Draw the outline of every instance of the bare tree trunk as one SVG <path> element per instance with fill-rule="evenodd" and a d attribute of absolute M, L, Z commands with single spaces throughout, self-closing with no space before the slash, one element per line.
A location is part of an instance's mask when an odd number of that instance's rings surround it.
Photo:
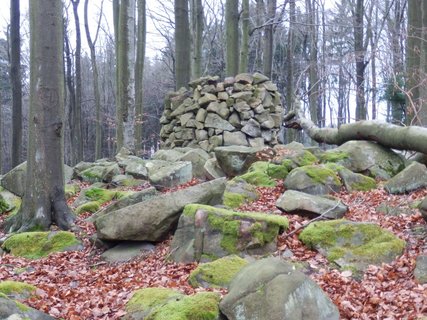
<path fill-rule="evenodd" d="M 68 163 L 73 163 L 74 159 L 73 153 L 72 149 L 73 145 L 72 131 L 74 118 L 73 113 L 75 109 L 75 90 L 72 72 L 73 67 L 70 47 L 68 34 L 65 31 L 64 36 L 64 44 L 66 72 L 65 77 L 66 86 L 68 90 L 67 108 L 68 116 L 68 128 L 69 128 L 67 137 L 69 144 L 69 151 L 72 151 L 67 154 Z"/>
<path fill-rule="evenodd" d="M 117 151 L 124 147 L 132 151 L 135 149 L 134 132 L 135 118 L 135 70 L 135 44 L 134 40 L 135 36 L 135 0 L 121 0 L 120 5 L 119 27 L 118 38 L 118 75 L 119 101 L 116 114 L 116 129 Z"/>
<path fill-rule="evenodd" d="M 418 117 L 419 121 L 417 124 L 425 127 L 427 126 L 427 5 L 426 1 L 422 1 L 422 27 L 421 38 L 420 67 L 421 76 L 420 89 L 420 108 L 418 113 Z"/>
<path fill-rule="evenodd" d="M 30 65 L 30 108 L 29 149 L 27 159 L 27 169 L 26 190 L 20 212 L 5 224 L 7 232 L 47 229 L 53 222 L 62 229 L 68 229 L 73 225 L 74 217 L 67 205 L 64 193 L 63 162 L 63 123 L 64 119 L 63 52 L 63 39 L 62 0 L 39 0 L 30 2 L 30 44 L 31 48 Z"/>
<path fill-rule="evenodd" d="M 318 65 L 317 30 L 319 29 L 317 27 L 315 1 L 310 0 L 306 0 L 307 14 L 308 18 L 310 46 L 309 44 L 310 51 L 309 60 L 309 88 L 308 92 L 309 102 L 309 106 L 311 118 L 314 123 L 318 124 L 321 119 L 321 111 L 319 112 L 320 105 L 319 102 L 319 92 L 320 84 L 319 86 Z"/>
<path fill-rule="evenodd" d="M 21 70 L 21 56 L 20 25 L 20 8 L 19 1 L 11 0 L 10 3 L 10 15 L 11 19 L 10 32 L 10 40 L 11 44 L 10 49 L 10 75 L 12 90 L 12 167 L 14 167 L 21 163 L 22 145 L 22 93 Z"/>
<path fill-rule="evenodd" d="M 189 23 L 188 0 L 175 0 L 175 68 L 176 88 L 177 90 L 182 87 L 187 87 L 190 80 L 191 70 L 191 63 L 190 59 L 191 53 L 191 43 L 189 27 Z"/>
<path fill-rule="evenodd" d="M 287 58 L 287 63 L 288 67 L 287 72 L 286 100 L 287 110 L 289 111 L 294 109 L 295 97 L 296 99 L 295 90 L 295 84 L 294 76 L 295 68 L 294 54 L 295 46 L 295 31 L 296 15 L 296 11 L 295 4 L 296 0 L 289 0 L 290 10 L 290 18 L 288 35 Z M 292 130 L 286 130 L 286 139 L 288 143 L 296 140 L 296 131 Z"/>
<path fill-rule="evenodd" d="M 366 107 L 365 92 L 365 70 L 366 66 L 365 57 L 365 51 L 363 35 L 364 35 L 364 0 L 357 0 L 356 5 L 356 10 L 353 17 L 354 38 L 354 46 L 356 65 L 356 120 L 361 120 L 366 119 L 367 113 Z"/>
<path fill-rule="evenodd" d="M 2 133 L 3 121 L 3 117 L 2 113 L 3 109 L 3 103 L 2 99 L 1 90 L 0 91 L 0 176 L 3 172 L 3 138 Z"/>
<path fill-rule="evenodd" d="M 258 72 L 262 70 L 262 42 L 263 44 L 262 28 L 258 28 L 257 31 L 256 55 L 255 62 L 255 68 Z M 264 22 L 264 19 L 263 19 L 265 11 L 264 0 L 256 0 L 256 15 L 255 19 L 256 23 L 257 26 L 261 26 Z"/>
<path fill-rule="evenodd" d="M 240 53 L 240 57 L 239 72 L 241 73 L 248 72 L 248 67 L 249 45 L 249 11 L 250 7 L 249 6 L 249 0 L 242 0 L 242 16 L 241 25 L 242 35 Z"/>
<path fill-rule="evenodd" d="M 276 5 L 276 0 L 267 0 L 267 25 L 265 26 L 264 37 L 264 48 L 263 57 L 264 55 L 263 64 L 263 72 L 267 77 L 271 78 L 272 76 L 273 54 L 274 46 L 273 36 L 273 32 L 274 28 L 273 27 L 275 19 Z"/>
<path fill-rule="evenodd" d="M 386 147 L 401 150 L 412 150 L 427 154 L 427 145 L 425 142 L 427 138 L 427 128 L 414 126 L 403 127 L 383 122 L 366 120 L 348 124 L 344 124 L 337 128 L 320 128 L 314 124 L 311 120 L 304 117 L 304 114 L 299 104 L 295 104 L 295 109 L 284 116 L 285 126 L 288 128 L 303 130 L 316 142 L 336 145 L 340 145 L 351 140 L 368 140 L 377 142 Z"/>
<path fill-rule="evenodd" d="M 239 30 L 238 32 L 239 12 L 238 7 L 239 1 L 237 0 L 226 0 L 226 36 L 226 76 L 234 76 L 238 73 L 239 67 Z"/>
<path fill-rule="evenodd" d="M 143 85 L 144 63 L 145 58 L 146 40 L 146 0 L 138 0 L 138 13 L 137 36 L 137 54 L 135 68 L 135 111 L 136 115 L 135 130 L 136 150 L 137 154 L 141 154 L 143 136 L 142 138 L 143 112 L 143 96 L 144 90 Z"/>
<path fill-rule="evenodd" d="M 95 101 L 95 112 L 96 116 L 95 125 L 95 159 L 99 159 L 102 158 L 102 141 L 101 118 L 101 105 L 99 87 L 99 80 L 98 69 L 96 60 L 96 56 L 95 47 L 97 40 L 100 27 L 100 21 L 99 19 L 96 34 L 93 41 L 90 34 L 88 16 L 88 0 L 85 0 L 84 7 L 84 22 L 86 37 L 90 51 L 91 66 L 93 75 L 93 89 Z M 101 9 L 100 18 L 102 17 L 102 1 L 101 5 Z"/>
<path fill-rule="evenodd" d="M 190 0 L 192 29 L 193 46 L 192 63 L 192 79 L 200 78 L 202 74 L 202 48 L 203 42 L 204 20 L 204 12 L 203 7 L 202 0 Z"/>

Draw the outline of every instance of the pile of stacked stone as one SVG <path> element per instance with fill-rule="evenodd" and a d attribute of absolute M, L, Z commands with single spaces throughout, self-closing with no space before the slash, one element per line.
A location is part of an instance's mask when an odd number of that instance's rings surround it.
<path fill-rule="evenodd" d="M 217 77 L 203 77 L 193 81 L 189 84 L 190 90 L 182 89 L 167 96 L 164 111 L 160 121 L 162 125 L 160 134 L 162 141 L 162 148 L 187 147 L 199 147 L 207 151 L 211 151 L 218 146 L 240 145 L 257 147 L 277 145 L 277 137 L 283 117 L 283 109 L 279 93 L 276 86 L 265 76 L 259 73 L 250 74 L 243 73 L 233 77 L 229 77 L 222 81 Z"/>

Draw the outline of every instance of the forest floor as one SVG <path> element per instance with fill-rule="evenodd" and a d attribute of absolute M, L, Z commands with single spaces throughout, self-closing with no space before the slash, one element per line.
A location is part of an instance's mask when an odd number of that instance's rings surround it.
<path fill-rule="evenodd" d="M 338 307 L 342 319 L 416 319 L 427 315 L 427 285 L 416 284 L 413 274 L 416 256 L 420 253 L 427 254 L 427 225 L 418 211 L 407 207 L 411 202 L 423 199 L 427 194 L 427 188 L 404 195 L 390 195 L 380 188 L 366 192 L 342 193 L 336 195 L 350 208 L 345 218 L 354 221 L 373 222 L 393 232 L 407 243 L 405 252 L 392 263 L 369 267 L 360 280 L 353 279 L 350 271 L 340 271 L 331 266 L 322 255 L 306 248 L 298 239 L 298 234 L 302 229 L 289 236 L 287 235 L 300 227 L 309 220 L 296 215 L 284 215 L 289 218 L 290 228 L 279 237 L 277 256 L 290 250 L 293 254 L 290 260 L 304 262 L 309 268 L 309 276 L 320 285 Z M 124 306 L 135 290 L 147 287 L 163 287 L 172 288 L 190 294 L 207 289 L 193 289 L 187 282 L 189 274 L 198 264 L 178 264 L 167 261 L 170 239 L 157 244 L 154 252 L 141 259 L 119 264 L 108 264 L 100 259 L 101 252 L 90 243 L 89 238 L 95 231 L 94 225 L 83 220 L 87 215 L 78 217 L 77 223 L 81 230 L 76 234 L 84 242 L 84 250 L 79 252 L 69 252 L 52 254 L 47 258 L 31 260 L 4 255 L 0 259 L 0 280 L 10 280 L 23 281 L 37 286 L 36 296 L 24 302 L 54 317 L 73 320 L 106 319 L 118 319 L 125 314 Z M 276 199 L 284 192 L 281 182 L 277 188 L 257 188 L 262 195 L 259 200 L 249 205 L 242 206 L 239 210 L 272 213 L 280 213 L 275 206 Z M 375 208 L 383 202 L 406 209 L 411 213 L 406 215 L 394 216 L 377 213 Z M 179 187 L 183 189 L 194 182 Z M 226 294 L 226 290 L 221 290 L 220 294 Z M 27 270 L 20 274 L 17 270 Z"/>

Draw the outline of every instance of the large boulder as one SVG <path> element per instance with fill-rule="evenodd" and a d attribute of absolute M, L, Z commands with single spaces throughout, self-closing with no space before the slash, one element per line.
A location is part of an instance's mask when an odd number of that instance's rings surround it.
<path fill-rule="evenodd" d="M 327 166 L 323 165 L 307 165 L 309 166 L 304 166 L 293 169 L 287 176 L 284 182 L 284 184 L 287 189 L 299 191 L 315 195 L 322 195 L 340 191 L 342 184 L 336 172 L 332 170 Z"/>
<path fill-rule="evenodd" d="M 407 167 L 389 180 L 385 183 L 384 188 L 388 193 L 393 194 L 397 194 L 410 192 L 423 187 L 427 186 L 427 169 L 425 165 L 417 162 L 413 162 Z"/>
<path fill-rule="evenodd" d="M 145 288 L 135 291 L 131 299 L 126 304 L 125 309 L 127 313 L 123 318 L 125 320 L 142 320 L 146 319 L 155 320 L 164 320 L 168 319 L 179 320 L 191 320 L 195 319 L 220 320 L 220 314 L 218 304 L 220 299 L 219 294 L 210 292 L 204 292 L 198 293 L 192 296 L 187 296 L 173 289 L 159 288 Z"/>
<path fill-rule="evenodd" d="M 24 195 L 26 184 L 26 176 L 27 162 L 25 161 L 14 168 L 4 175 L 2 176 L 1 181 L 1 186 L 18 196 L 21 197 Z M 64 180 L 67 184 L 71 179 L 73 169 L 66 165 L 64 165 Z"/>
<path fill-rule="evenodd" d="M 262 161 L 258 161 L 253 163 L 248 170 L 248 172 L 238 177 L 244 180 L 249 183 L 256 186 L 267 187 L 275 187 L 277 183 L 276 184 L 276 179 L 285 179 L 288 173 L 288 169 L 286 165 L 278 165 L 270 162 Z"/>
<path fill-rule="evenodd" d="M 13 299 L 22 300 L 27 299 L 34 295 L 37 289 L 35 286 L 22 282 L 6 280 L 7 281 L 0 281 L 0 294 L 5 294 L 8 298 Z"/>
<path fill-rule="evenodd" d="M 257 152 L 261 151 L 261 148 L 248 147 L 242 146 L 228 146 L 224 147 L 219 147 L 215 148 L 214 152 L 219 165 L 224 172 L 227 176 L 232 177 L 240 175 L 244 173 L 248 170 L 252 163 L 257 162 Z"/>
<path fill-rule="evenodd" d="M 208 153 L 205 151 L 199 148 L 195 148 L 188 151 L 178 159 L 181 161 L 187 161 L 191 162 L 192 166 L 192 175 L 194 178 L 198 178 L 203 179 L 209 178 L 209 174 L 205 170 L 204 166 L 206 162 L 210 157 Z"/>
<path fill-rule="evenodd" d="M 28 258 L 31 259 L 35 259 L 47 256 L 51 253 L 55 252 L 72 251 L 84 249 L 81 243 L 72 232 L 60 231 L 57 232 L 27 232 L 14 234 L 5 240 L 2 246 L 3 250 L 15 256 Z"/>
<path fill-rule="evenodd" d="M 11 320 L 24 320 L 28 319 L 35 320 L 53 320 L 56 319 L 52 317 L 35 309 L 29 307 L 17 301 L 8 298 L 6 295 L 0 294 L 0 319 Z"/>
<path fill-rule="evenodd" d="M 224 192 L 223 203 L 226 206 L 230 208 L 237 208 L 246 203 L 250 203 L 257 200 L 259 198 L 259 194 L 257 192 L 256 187 L 242 179 L 238 177 L 228 181 Z"/>
<path fill-rule="evenodd" d="M 372 223 L 355 222 L 344 220 L 335 220 L 333 221 L 325 221 L 315 222 L 311 224 L 299 235 L 299 239 L 306 245 L 312 249 L 315 249 L 327 257 L 328 260 L 343 268 L 349 268 L 356 271 L 364 271 L 369 264 L 379 265 L 382 263 L 390 263 L 398 256 L 402 254 L 405 247 L 405 242 L 397 237 L 391 232 Z"/>
<path fill-rule="evenodd" d="M 182 161 L 172 162 L 157 160 L 153 160 L 146 163 L 146 167 L 148 170 L 148 177 L 151 184 L 157 188 L 164 188 L 173 187 L 185 183 L 193 179 L 192 172 L 192 163 L 189 161 Z"/>
<path fill-rule="evenodd" d="M 120 174 L 120 169 L 117 163 L 109 161 L 100 161 L 94 163 L 90 166 L 80 172 L 75 166 L 74 171 L 76 175 L 82 180 L 89 183 L 104 182 L 108 183 L 112 181 L 113 177 Z M 81 167 L 86 168 L 86 165 Z"/>
<path fill-rule="evenodd" d="M 287 190 L 276 202 L 276 206 L 280 209 L 291 214 L 299 214 L 306 215 L 313 217 L 321 215 L 325 218 L 334 219 L 342 218 L 348 210 L 348 207 L 337 200 L 333 200 L 323 197 L 300 192 L 299 191 Z"/>
<path fill-rule="evenodd" d="M 173 192 L 159 195 L 138 203 L 98 217 L 95 222 L 98 238 L 105 240 L 135 240 L 158 241 L 163 240 L 176 225 L 180 215 L 186 204 L 191 203 L 216 204 L 221 203 L 223 194 L 225 187 L 225 179 L 218 179 Z"/>
<path fill-rule="evenodd" d="M 220 311 L 230 320 L 288 319 L 297 320 L 330 320 L 339 319 L 338 309 L 316 283 L 299 271 L 295 270 L 294 266 L 277 258 L 267 258 L 252 263 L 243 268 L 231 282 L 228 294 L 224 297 L 220 304 Z"/>
<path fill-rule="evenodd" d="M 11 214 L 15 213 L 19 210 L 22 201 L 20 197 L 19 197 L 13 193 L 0 187 L 0 215 L 3 213 L 8 212 Z"/>
<path fill-rule="evenodd" d="M 376 188 L 376 181 L 372 178 L 359 173 L 355 173 L 348 169 L 342 166 L 338 165 L 333 165 L 329 164 L 329 167 L 333 169 L 335 167 L 341 180 L 345 187 L 348 192 L 359 191 L 368 191 Z"/>
<path fill-rule="evenodd" d="M 322 162 L 333 162 L 341 165 L 349 169 L 354 172 L 368 175 L 372 177 L 379 178 L 386 180 L 392 177 L 404 168 L 404 161 L 397 153 L 374 142 L 366 141 L 348 141 L 340 146 L 324 153 L 321 157 Z"/>
<path fill-rule="evenodd" d="M 264 255 L 275 251 L 277 235 L 288 227 L 288 220 L 283 216 L 259 213 L 253 213 L 237 212 L 209 206 L 197 204 L 190 204 L 185 207 L 184 211 L 179 220 L 178 226 L 171 244 L 171 258 L 177 262 L 188 262 L 204 260 L 214 260 L 230 254 L 237 254 L 243 256 L 247 254 Z"/>

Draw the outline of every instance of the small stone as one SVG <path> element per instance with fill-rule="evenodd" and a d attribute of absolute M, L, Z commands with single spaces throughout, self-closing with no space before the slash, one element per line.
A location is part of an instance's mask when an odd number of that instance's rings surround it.
<path fill-rule="evenodd" d="M 239 83 L 246 84 L 252 84 L 254 79 L 252 75 L 248 73 L 240 73 L 242 74 L 238 74 L 235 78 L 235 81 Z"/>

